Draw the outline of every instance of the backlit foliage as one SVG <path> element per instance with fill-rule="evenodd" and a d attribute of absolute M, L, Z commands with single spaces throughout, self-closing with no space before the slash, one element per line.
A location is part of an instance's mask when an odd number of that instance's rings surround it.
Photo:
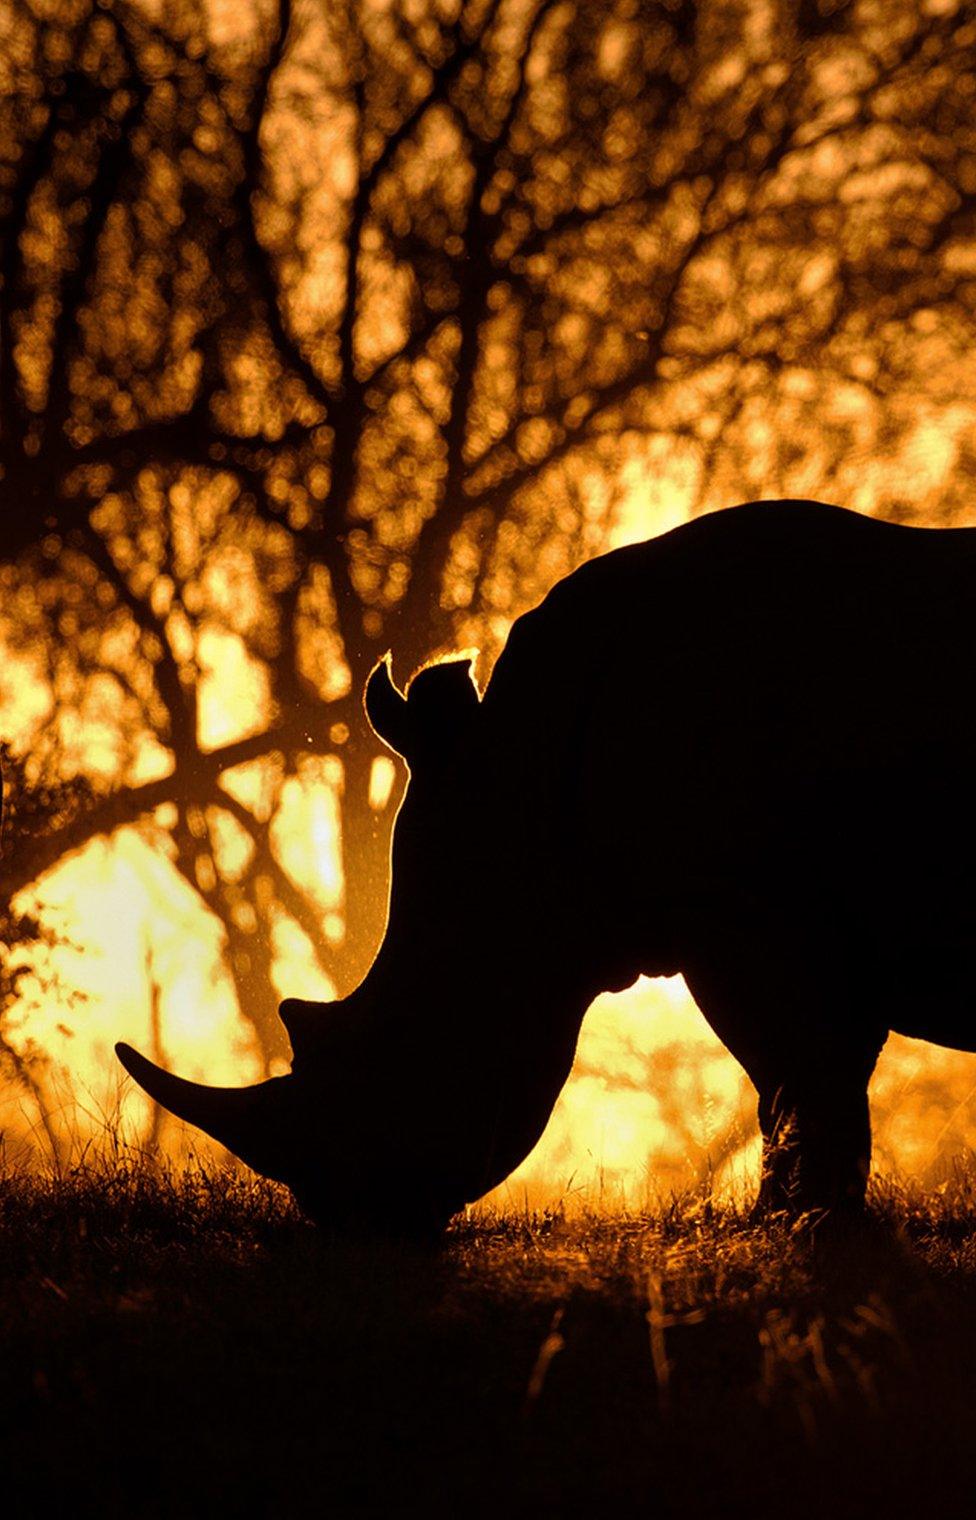
<path fill-rule="evenodd" d="M 103 908 L 103 983 L 87 987 L 89 1030 L 99 998 L 111 1013 L 81 1059 L 82 1005 L 59 1046 L 42 997 L 8 1008 L 3 1038 L 43 1089 L 60 1069 L 103 1081 L 110 1033 L 151 1034 L 157 1052 L 209 1076 L 222 1043 L 227 1077 L 280 1069 L 288 1050 L 274 1012 L 279 993 L 347 991 L 365 970 L 382 928 L 388 831 L 402 781 L 365 725 L 358 695 L 374 661 L 392 647 L 399 676 L 445 647 L 480 645 L 484 677 L 513 617 L 583 557 L 713 508 L 758 495 L 815 494 L 878 513 L 940 521 L 961 515 L 976 447 L 976 388 L 970 343 L 976 286 L 976 25 L 967 6 L 906 0 L 823 3 L 765 0 L 268 0 L 244 7 L 225 0 L 7 0 L 0 17 L 0 357 L 2 726 L 33 787 L 83 783 L 44 833 L 9 838 L 4 870 L 8 894 L 80 851 L 42 890 L 69 938 L 99 934 L 77 905 L 112 882 L 126 922 Z"/>

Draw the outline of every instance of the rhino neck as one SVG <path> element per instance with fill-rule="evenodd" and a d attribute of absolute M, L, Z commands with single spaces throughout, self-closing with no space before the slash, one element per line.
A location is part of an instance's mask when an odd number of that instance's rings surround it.
<path fill-rule="evenodd" d="M 455 1208 L 477 1198 L 506 1177 L 538 1141 L 572 1065 L 581 1020 L 593 992 L 568 966 L 565 946 L 507 932 L 474 946 L 470 925 L 463 941 L 417 930 L 388 938 L 368 977 L 346 1002 L 345 1011 L 357 1019 L 373 1053 L 369 1099 L 381 1113 L 394 1118 L 401 1145 L 418 1177 L 425 1176 L 452 1198 Z"/>
<path fill-rule="evenodd" d="M 392 918 L 386 936 L 366 979 L 344 1003 L 349 1013 L 385 1027 L 405 1021 L 416 1029 L 454 1027 L 461 1021 L 473 1036 L 489 1044 L 513 1025 L 524 1039 L 529 1030 L 561 1036 L 570 1025 L 577 1028 L 587 1005 L 603 986 L 587 970 L 581 950 L 581 941 L 571 924 L 551 916 L 548 921 L 515 903 L 503 911 L 460 899 L 424 916 Z"/>

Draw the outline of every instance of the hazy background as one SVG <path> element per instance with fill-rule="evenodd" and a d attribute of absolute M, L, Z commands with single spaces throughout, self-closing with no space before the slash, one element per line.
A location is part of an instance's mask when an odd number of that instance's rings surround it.
<path fill-rule="evenodd" d="M 389 829 L 405 776 L 365 725 L 359 695 L 372 663 L 390 647 L 400 680 L 437 651 L 477 647 L 483 681 L 513 619 L 583 558 L 747 498 L 804 495 L 919 524 L 976 521 L 976 367 L 971 350 L 976 289 L 976 19 L 955 3 L 578 0 L 143 1 L 0 0 L 0 718 L 8 796 L 2 867 L 6 916 L 0 1030 L 0 1121 L 10 1155 L 71 1160 L 121 1108 L 130 1132 L 173 1149 L 181 1138 L 139 1094 L 121 1095 L 111 1044 L 122 1036 L 189 1076 L 240 1082 L 288 1068 L 278 997 L 343 995 L 364 975 L 382 931 Z M 575 1073 L 542 1146 L 509 1195 L 621 1197 L 707 1175 L 725 1184 L 749 1165 L 752 1091 L 676 983 L 644 984 L 590 1012 Z M 893 1040 L 874 1083 L 878 1163 L 937 1178 L 976 1134 L 976 1059 Z"/>

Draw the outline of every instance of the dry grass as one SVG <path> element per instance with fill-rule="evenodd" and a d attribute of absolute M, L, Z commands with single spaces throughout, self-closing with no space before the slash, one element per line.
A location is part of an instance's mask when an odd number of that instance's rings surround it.
<path fill-rule="evenodd" d="M 0 1176 L 0 1425 L 10 1515 L 534 1515 L 842 1516 L 968 1509 L 976 1327 L 976 1191 L 967 1167 L 941 1193 L 923 1196 L 891 1184 L 875 1189 L 873 1228 L 820 1247 L 783 1224 L 758 1229 L 740 1214 L 688 1196 L 645 1216 L 522 1216 L 475 1213 L 457 1223 L 441 1251 L 332 1241 L 305 1224 L 282 1192 L 242 1174 L 199 1166 L 176 1174 L 128 1154 L 57 1177 Z"/>

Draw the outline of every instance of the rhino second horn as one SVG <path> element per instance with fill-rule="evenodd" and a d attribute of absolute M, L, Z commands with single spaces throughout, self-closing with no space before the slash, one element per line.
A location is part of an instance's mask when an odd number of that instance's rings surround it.
<path fill-rule="evenodd" d="M 203 1131 L 256 1169 L 275 1176 L 267 1154 L 274 1146 L 276 1119 L 280 1114 L 281 1085 L 289 1078 L 275 1078 L 246 1088 L 226 1088 L 201 1085 L 179 1077 L 158 1066 L 125 1043 L 117 1043 L 114 1050 L 124 1068 L 152 1099 L 181 1119 Z"/>

